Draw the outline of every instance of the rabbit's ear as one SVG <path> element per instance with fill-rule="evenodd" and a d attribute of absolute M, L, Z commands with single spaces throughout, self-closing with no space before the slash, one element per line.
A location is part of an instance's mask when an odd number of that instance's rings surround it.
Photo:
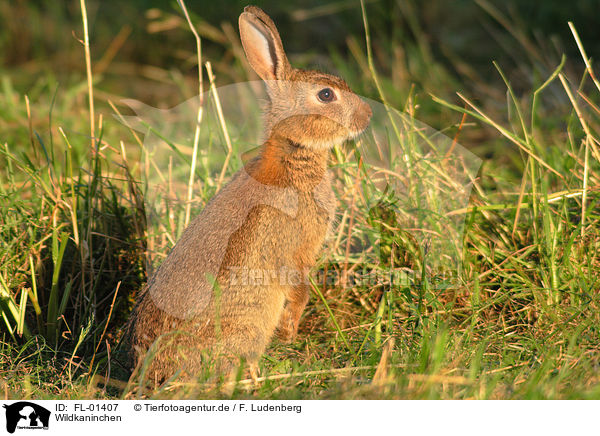
<path fill-rule="evenodd" d="M 240 16 L 239 21 L 240 34 L 242 43 L 248 60 L 255 72 L 264 80 L 284 80 L 288 78 L 291 68 L 285 53 L 283 47 L 279 34 L 272 20 L 260 8 L 252 6 L 248 6 Z"/>

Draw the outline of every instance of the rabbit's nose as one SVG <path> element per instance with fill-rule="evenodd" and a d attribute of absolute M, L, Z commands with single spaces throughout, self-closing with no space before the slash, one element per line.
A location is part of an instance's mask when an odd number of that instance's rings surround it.
<path fill-rule="evenodd" d="M 364 130 L 368 125 L 372 116 L 372 110 L 369 104 L 361 100 L 361 105 L 355 114 L 355 118 L 357 123 L 361 130 Z"/>

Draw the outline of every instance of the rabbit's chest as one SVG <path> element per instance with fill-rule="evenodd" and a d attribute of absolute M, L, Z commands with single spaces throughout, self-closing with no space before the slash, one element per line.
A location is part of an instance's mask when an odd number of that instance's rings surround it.
<path fill-rule="evenodd" d="M 326 236 L 330 230 L 335 211 L 335 198 L 330 186 L 324 186 L 319 190 L 299 196 L 297 216 L 294 219 L 298 236 L 298 245 L 299 255 L 303 257 L 304 252 L 307 258 L 312 258 L 316 256 L 323 243 Z"/>
<path fill-rule="evenodd" d="M 326 207 L 312 196 L 308 195 L 308 196 L 299 198 L 297 215 L 294 220 L 295 221 L 296 227 L 300 234 L 305 235 L 304 239 L 318 237 L 324 237 L 326 233 L 332 218 L 332 210 L 328 207 Z"/>
<path fill-rule="evenodd" d="M 335 211 L 335 197 L 328 178 L 327 178 L 312 191 L 299 194 L 299 204 L 304 205 L 308 216 L 312 216 L 317 221 L 321 224 L 329 225 L 329 223 L 333 218 Z"/>
<path fill-rule="evenodd" d="M 331 225 L 335 209 L 335 200 L 330 184 L 323 183 L 315 188 L 308 190 L 293 189 L 277 191 L 269 190 L 269 196 L 261 199 L 256 206 L 252 207 L 239 229 L 228 240 L 229 262 L 256 268 L 278 268 L 282 266 L 299 267 L 312 267 Z"/>

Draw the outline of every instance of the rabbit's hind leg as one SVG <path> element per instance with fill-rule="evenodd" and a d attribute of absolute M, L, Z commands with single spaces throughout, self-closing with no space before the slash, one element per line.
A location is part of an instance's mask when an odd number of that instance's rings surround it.
<path fill-rule="evenodd" d="M 246 365 L 243 358 L 239 360 L 237 365 L 233 364 L 230 359 L 227 363 L 221 365 L 221 374 L 223 374 L 223 383 L 221 387 L 221 392 L 227 396 L 231 396 L 237 386 L 247 386 L 248 380 L 245 380 L 245 375 L 249 374 L 253 387 L 256 388 L 259 382 L 258 377 L 259 372 L 258 365 L 258 357 L 246 359 Z M 246 366 L 247 364 L 247 372 L 246 370 Z"/>

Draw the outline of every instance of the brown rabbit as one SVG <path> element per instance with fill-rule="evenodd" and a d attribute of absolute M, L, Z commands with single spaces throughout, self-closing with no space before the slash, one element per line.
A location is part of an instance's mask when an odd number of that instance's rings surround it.
<path fill-rule="evenodd" d="M 200 372 L 209 357 L 219 356 L 219 364 L 231 368 L 235 358 L 246 358 L 254 377 L 258 360 L 276 332 L 280 340 L 291 341 L 296 335 L 300 318 L 309 298 L 308 271 L 314 264 L 334 215 L 335 201 L 327 169 L 328 154 L 331 147 L 359 134 L 369 125 L 371 108 L 351 91 L 342 79 L 321 72 L 296 69 L 290 66 L 278 32 L 272 20 L 259 7 L 247 6 L 239 19 L 241 40 L 250 65 L 265 83 L 269 98 L 265 110 L 265 140 L 259 156 L 247 163 L 191 223 L 151 280 L 135 306 L 128 327 L 128 336 L 136 362 L 140 365 L 149 348 L 153 356 L 147 369 L 152 380 L 162 381 L 179 371 L 191 376 Z"/>

